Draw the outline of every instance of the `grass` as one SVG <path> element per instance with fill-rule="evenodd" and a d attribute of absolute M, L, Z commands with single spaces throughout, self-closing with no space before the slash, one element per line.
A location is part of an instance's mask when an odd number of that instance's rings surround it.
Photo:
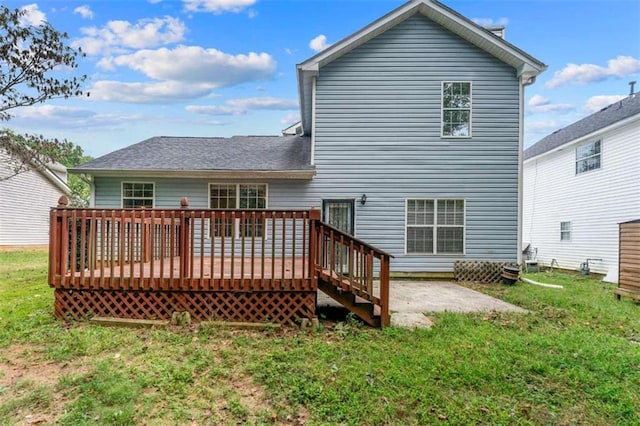
<path fill-rule="evenodd" d="M 319 331 L 280 330 L 248 331 L 221 329 L 211 324 L 163 329 L 132 329 L 106 328 L 83 322 L 65 323 L 52 319 L 52 291 L 46 284 L 46 253 L 41 251 L 0 252 L 0 420 L 0 424 L 21 424 L 38 421 L 66 425 L 101 424 L 371 424 L 639 424 L 640 415 L 640 306 L 628 300 L 616 301 L 610 285 L 582 276 L 558 272 L 527 275 L 537 281 L 565 285 L 563 291 L 528 285 L 474 285 L 477 289 L 528 309 L 528 314 L 485 313 L 433 315 L 434 327 L 424 331 L 389 328 L 382 331 L 366 328 L 351 320 L 336 324 L 328 323 Z"/>

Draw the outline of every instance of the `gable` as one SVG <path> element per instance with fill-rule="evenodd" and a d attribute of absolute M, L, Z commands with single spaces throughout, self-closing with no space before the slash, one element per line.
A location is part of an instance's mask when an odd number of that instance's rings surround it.
<path fill-rule="evenodd" d="M 416 15 L 421 15 L 448 30 L 450 34 L 454 34 L 498 59 L 502 62 L 515 69 L 522 84 L 529 84 L 534 81 L 536 76 L 546 69 L 546 65 L 484 28 L 476 24 L 449 8 L 434 0 L 413 0 L 398 8 L 348 37 L 333 45 L 297 66 L 298 70 L 298 79 L 302 126 L 305 134 L 311 134 L 313 93 L 314 80 L 322 68 L 367 42 L 377 37 Z"/>

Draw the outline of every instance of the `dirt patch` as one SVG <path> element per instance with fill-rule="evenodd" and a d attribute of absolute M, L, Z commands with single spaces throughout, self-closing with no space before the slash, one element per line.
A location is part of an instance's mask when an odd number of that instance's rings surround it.
<path fill-rule="evenodd" d="M 13 414 L 13 420 L 19 425 L 27 425 L 52 423 L 60 416 L 65 405 L 63 396 L 54 390 L 60 378 L 66 375 L 86 372 L 87 368 L 80 358 L 72 363 L 62 363 L 47 361 L 43 354 L 43 349 L 35 345 L 15 344 L 0 349 L 0 407 L 23 399 L 26 400 L 37 393 L 51 396 L 43 400 L 34 395 L 32 403 L 27 402 L 17 408 Z"/>

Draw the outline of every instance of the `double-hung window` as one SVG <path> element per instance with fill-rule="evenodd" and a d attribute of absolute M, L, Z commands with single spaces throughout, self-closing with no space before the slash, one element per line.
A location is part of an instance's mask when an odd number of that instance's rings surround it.
<path fill-rule="evenodd" d="M 472 98 L 471 93 L 471 82 L 442 82 L 442 126 L 441 133 L 442 137 L 458 137 L 460 138 L 471 137 Z"/>
<path fill-rule="evenodd" d="M 565 222 L 560 222 L 560 240 L 563 241 L 570 241 L 571 239 L 571 222 L 569 221 L 563 221 Z"/>
<path fill-rule="evenodd" d="M 209 185 L 209 207 L 212 209 L 266 209 L 267 205 L 267 184 L 215 184 L 213 183 Z M 220 219 L 216 219 L 212 225 L 213 235 L 217 237 L 223 236 L 228 237 L 262 237 L 264 230 L 264 224 L 260 218 L 245 217 L 243 222 L 238 217 L 235 221 L 231 218 L 225 218 L 224 222 Z"/>
<path fill-rule="evenodd" d="M 465 201 L 460 199 L 408 199 L 406 203 L 406 253 L 411 254 L 464 254 L 465 225 Z"/>
<path fill-rule="evenodd" d="M 121 194 L 122 198 L 122 208 L 154 208 L 154 183 L 150 182 L 122 182 L 122 190 Z"/>
<path fill-rule="evenodd" d="M 589 171 L 601 168 L 601 141 L 599 140 L 576 148 L 576 174 L 580 174 Z"/>

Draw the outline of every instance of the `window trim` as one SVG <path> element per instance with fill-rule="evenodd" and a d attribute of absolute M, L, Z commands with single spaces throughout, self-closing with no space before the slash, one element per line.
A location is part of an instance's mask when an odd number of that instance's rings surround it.
<path fill-rule="evenodd" d="M 574 170 L 576 176 L 596 171 L 602 169 L 603 163 L 602 165 L 603 159 L 602 153 L 603 147 L 603 138 L 592 140 L 590 142 L 582 143 L 576 146 L 574 152 L 575 153 Z M 600 150 L 598 154 L 580 158 L 578 158 L 578 150 L 584 146 L 593 145 L 597 143 L 600 143 Z M 598 156 L 600 160 L 598 168 L 591 169 L 584 171 L 578 172 L 578 163 Z"/>
<path fill-rule="evenodd" d="M 207 199 L 208 209 L 212 210 L 211 203 L 211 186 L 216 185 L 224 185 L 228 186 L 233 185 L 236 187 L 236 206 L 239 206 L 240 202 L 240 186 L 245 185 L 261 185 L 265 187 L 265 205 L 264 209 L 242 209 L 238 207 L 219 210 L 252 210 L 261 211 L 269 209 L 269 184 L 264 182 L 222 182 L 214 181 L 208 183 L 207 190 Z M 240 234 L 240 223 L 239 225 L 240 218 L 235 218 L 236 223 L 234 227 L 235 231 L 233 236 L 225 236 L 225 238 L 230 238 L 239 239 L 243 237 Z M 212 231 L 211 220 L 207 220 L 207 226 L 209 228 L 204 230 L 208 239 L 212 238 Z M 263 225 L 263 229 L 264 237 L 259 237 L 267 239 L 268 235 L 266 221 Z M 216 240 L 222 236 L 215 236 Z M 244 237 L 248 239 L 252 237 Z"/>
<path fill-rule="evenodd" d="M 560 242 L 571 242 L 572 240 L 572 222 L 570 221 L 561 221 L 560 224 Z M 563 224 L 568 224 L 568 229 L 563 229 Z M 567 234 L 569 238 L 563 238 L 563 234 Z"/>
<path fill-rule="evenodd" d="M 469 80 L 470 81 L 460 80 L 449 80 L 445 81 L 441 81 L 440 92 L 441 97 L 440 102 L 440 108 L 441 112 L 440 121 L 440 137 L 444 139 L 472 139 L 473 135 L 473 130 L 472 132 L 473 124 L 473 82 Z M 444 112 L 445 110 L 443 102 L 444 102 L 444 85 L 450 83 L 469 83 L 469 125 L 469 134 L 465 136 L 445 135 L 444 132 Z"/>
<path fill-rule="evenodd" d="M 152 208 L 156 208 L 155 198 L 156 200 L 156 189 L 155 182 L 151 181 L 121 181 L 121 195 L 120 199 L 121 203 L 121 208 L 125 208 L 124 205 L 125 196 L 124 195 L 124 184 L 151 184 L 153 188 L 153 197 L 151 198 L 152 202 Z M 132 197 L 125 197 L 128 199 L 137 199 Z M 138 199 L 150 199 L 143 196 L 143 198 L 137 198 Z"/>
<path fill-rule="evenodd" d="M 408 256 L 424 257 L 425 256 L 462 256 L 466 255 L 466 220 L 467 216 L 466 212 L 467 208 L 467 202 L 466 198 L 453 198 L 449 197 L 445 198 L 426 198 L 405 198 L 404 229 L 404 254 Z M 407 237 L 407 229 L 410 225 L 407 224 L 408 204 L 409 200 L 424 201 L 434 201 L 434 225 L 414 225 L 421 227 L 431 227 L 433 230 L 433 253 L 428 253 L 408 252 L 407 248 L 408 244 Z M 462 227 L 462 239 L 462 253 L 437 253 L 437 233 L 438 227 L 446 228 L 457 227 Z M 437 225 L 437 217 L 438 201 L 463 201 L 463 225 Z"/>

